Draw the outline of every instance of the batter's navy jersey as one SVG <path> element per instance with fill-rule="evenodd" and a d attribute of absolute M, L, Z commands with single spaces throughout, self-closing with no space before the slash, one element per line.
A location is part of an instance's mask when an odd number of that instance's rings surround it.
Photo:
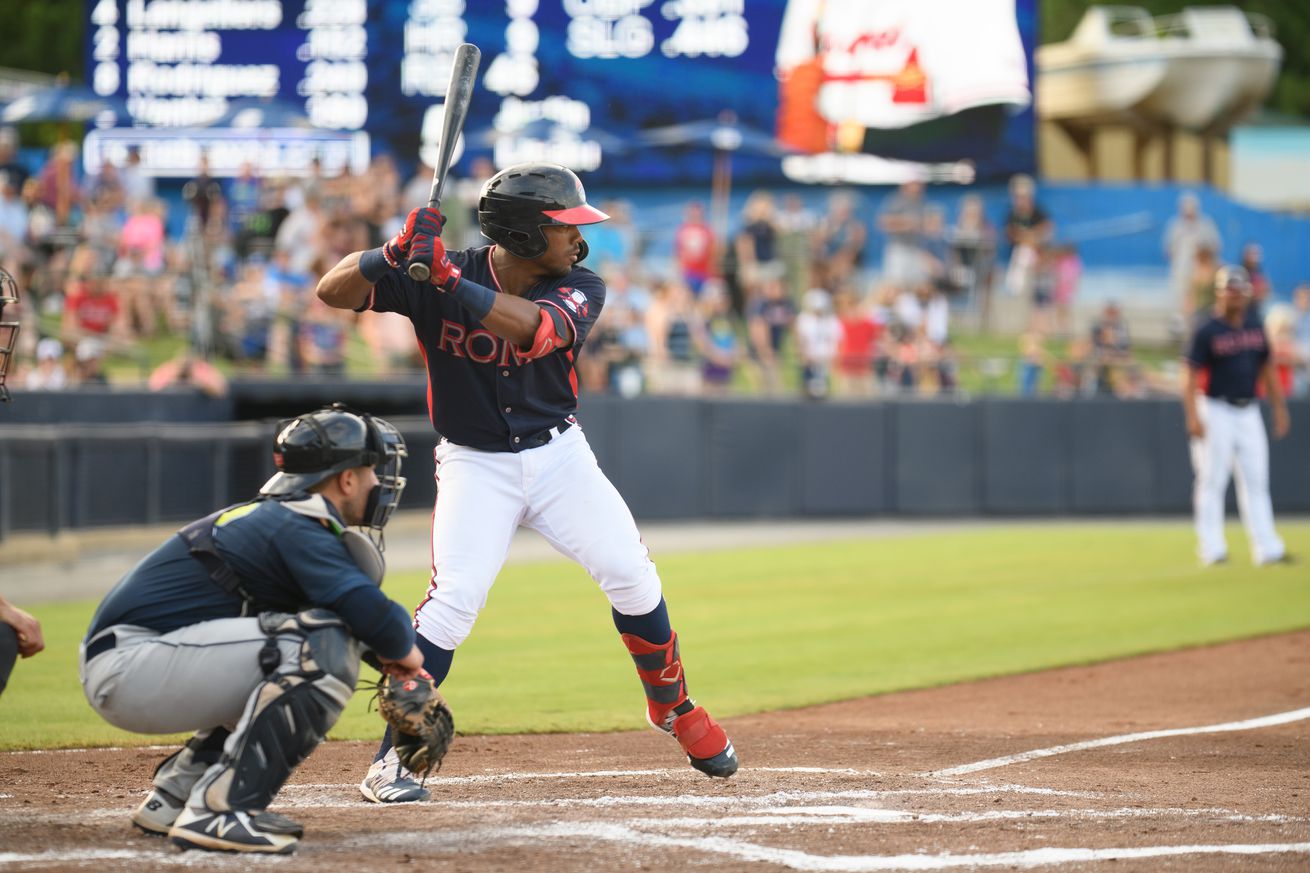
<path fill-rule="evenodd" d="M 364 308 L 380 312 L 397 312 L 411 319 L 428 371 L 428 406 L 433 427 L 450 442 L 490 451 L 518 451 L 540 444 L 539 435 L 567 420 L 577 409 L 578 390 L 575 360 L 605 301 L 605 285 L 592 271 L 576 265 L 565 278 L 543 280 L 528 291 L 526 299 L 559 312 L 573 327 L 574 344 L 531 361 L 510 342 L 492 333 L 454 298 L 429 284 L 412 281 L 403 271 L 391 270 L 378 282 Z M 491 259 L 494 245 L 449 253 L 450 261 L 462 269 L 464 279 L 501 292 Z"/>
<path fill-rule="evenodd" d="M 331 610 L 344 620 L 354 636 L 388 659 L 404 658 L 415 642 L 410 618 L 401 606 L 389 600 L 352 559 L 340 539 L 321 522 L 266 500 L 233 508 L 218 519 L 214 529 L 214 546 L 236 573 L 253 599 L 251 612 L 297 612 L 315 606 Z M 113 625 L 129 624 L 164 633 L 201 622 L 240 616 L 243 604 L 240 598 L 221 590 L 179 536 L 174 536 L 145 558 L 110 591 L 93 618 L 87 639 Z"/>
<path fill-rule="evenodd" d="M 1244 323 L 1236 328 L 1223 319 L 1212 317 L 1197 329 L 1185 359 L 1191 366 L 1208 371 L 1208 380 L 1205 389 L 1206 396 L 1235 401 L 1254 399 L 1259 375 L 1269 356 L 1268 342 L 1263 328 L 1257 316 L 1248 311 Z"/>

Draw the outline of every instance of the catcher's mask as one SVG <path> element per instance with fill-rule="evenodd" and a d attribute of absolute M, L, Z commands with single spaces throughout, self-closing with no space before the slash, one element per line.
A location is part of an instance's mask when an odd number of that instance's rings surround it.
<path fill-rule="evenodd" d="M 10 320 L 4 319 L 4 311 L 6 306 L 16 307 L 18 303 L 18 289 L 14 278 L 6 271 L 0 268 L 0 402 L 8 402 L 10 397 L 6 384 L 7 375 L 13 356 L 20 325 L 12 310 Z"/>
<path fill-rule="evenodd" d="M 345 470 L 363 466 L 374 466 L 379 482 L 369 494 L 362 524 L 379 547 L 383 547 L 382 531 L 398 504 L 406 482 L 401 473 L 402 459 L 407 457 L 406 445 L 400 433 L 384 419 L 353 411 L 337 402 L 317 411 L 281 423 L 275 440 L 274 459 L 278 471 L 260 490 L 261 495 L 275 497 L 295 495 Z"/>
<path fill-rule="evenodd" d="M 551 163 L 531 162 L 512 166 L 500 171 L 488 180 L 481 189 L 478 211 L 479 226 L 483 235 L 517 257 L 532 260 L 544 254 L 549 246 L 541 227 L 554 225 L 575 226 L 597 223 L 609 219 L 607 214 L 587 204 L 585 192 L 579 178 L 568 168 Z M 577 262 L 581 262 L 587 255 L 585 239 L 581 244 Z"/>

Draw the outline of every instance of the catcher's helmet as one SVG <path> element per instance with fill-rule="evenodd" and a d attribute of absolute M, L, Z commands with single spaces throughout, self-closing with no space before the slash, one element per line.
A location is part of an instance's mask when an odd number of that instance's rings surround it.
<path fill-rule="evenodd" d="M 556 164 L 532 162 L 512 166 L 498 172 L 483 185 L 479 201 L 478 216 L 481 233 L 515 256 L 532 260 L 545 253 L 548 244 L 541 227 L 552 225 L 585 225 L 605 221 L 610 216 L 588 204 L 581 181 L 570 169 Z M 586 257 L 585 241 L 577 261 Z"/>
<path fill-rule="evenodd" d="M 1250 295 L 1253 289 L 1248 271 L 1243 266 L 1226 265 L 1216 271 L 1214 285 L 1216 293 L 1220 293 L 1226 290 L 1233 290 L 1245 295 Z"/>
<path fill-rule="evenodd" d="M 3 314 L 6 306 L 16 306 L 18 302 L 17 284 L 9 273 L 0 268 L 0 402 L 7 402 L 10 398 L 6 384 L 6 379 L 13 356 L 20 325 L 11 312 L 11 320 L 5 320 Z"/>
<path fill-rule="evenodd" d="M 355 412 L 338 403 L 280 424 L 275 442 L 274 459 L 278 471 L 261 489 L 261 495 L 276 497 L 298 494 L 342 471 L 363 466 L 377 467 L 379 484 L 370 496 L 363 525 L 379 531 L 385 526 L 398 502 L 407 481 L 401 476 L 401 460 L 408 456 L 404 439 L 392 425 L 383 419 Z"/>

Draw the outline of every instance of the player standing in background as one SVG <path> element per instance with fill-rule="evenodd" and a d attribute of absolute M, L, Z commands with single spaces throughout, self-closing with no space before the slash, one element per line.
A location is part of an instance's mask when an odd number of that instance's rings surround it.
<path fill-rule="evenodd" d="M 1238 506 L 1249 537 L 1253 561 L 1257 566 L 1291 562 L 1275 529 L 1269 487 L 1268 441 L 1257 398 L 1257 384 L 1263 384 L 1273 412 L 1274 437 L 1280 439 L 1291 430 L 1285 398 L 1270 362 L 1269 344 L 1262 325 L 1250 312 L 1252 289 L 1247 272 L 1242 267 L 1221 267 L 1215 277 L 1216 301 L 1212 317 L 1198 327 L 1187 351 L 1182 398 L 1195 476 L 1194 513 L 1201 562 L 1207 566 L 1227 562 L 1228 555 L 1224 532 L 1224 504 L 1229 477 L 1235 468 Z"/>
<path fill-rule="evenodd" d="M 435 451 L 438 492 L 432 520 L 433 579 L 413 618 L 426 669 L 439 685 L 449 671 L 454 651 L 467 637 L 506 558 L 512 536 L 520 524 L 536 529 L 561 553 L 584 566 L 609 599 L 615 624 L 645 686 L 649 723 L 677 739 L 693 767 L 710 776 L 729 777 L 738 768 L 735 750 L 722 728 L 688 696 L 676 637 L 671 628 L 659 577 L 625 501 L 601 471 L 576 418 L 578 384 L 574 362 L 605 301 L 606 286 L 597 275 L 579 265 L 589 251 L 578 226 L 601 222 L 609 216 L 587 204 L 581 181 L 567 167 L 530 162 L 503 169 L 483 185 L 478 212 L 480 229 L 495 245 L 447 252 L 440 237 L 443 217 L 433 208 L 414 209 L 400 234 L 380 248 L 348 255 L 319 282 L 318 295 L 328 304 L 345 309 L 399 312 L 411 319 L 428 368 L 430 418 L 442 438 Z M 398 763 L 387 736 L 360 789 L 366 798 L 379 802 L 424 800 L 429 795 Z M 405 272 L 406 258 L 429 265 L 431 282 L 416 283 Z"/>
<path fill-rule="evenodd" d="M 284 854 L 294 851 L 304 828 L 266 808 L 298 765 L 314 750 L 340 716 L 355 687 L 362 651 L 370 651 L 389 674 L 409 679 L 419 676 L 422 658 L 404 608 L 386 598 L 379 587 L 384 569 L 378 543 L 405 484 L 399 474 L 406 447 L 398 432 L 385 421 L 333 406 L 292 420 L 278 433 L 274 455 L 279 470 L 255 499 L 190 523 L 145 558 L 112 589 L 96 611 L 80 651 L 79 673 L 87 700 L 106 721 L 124 730 L 152 734 L 196 731 L 183 748 L 158 765 L 149 794 L 131 818 L 145 832 L 169 836 L 181 848 Z M 368 537 L 348 526 L 366 527 Z"/>

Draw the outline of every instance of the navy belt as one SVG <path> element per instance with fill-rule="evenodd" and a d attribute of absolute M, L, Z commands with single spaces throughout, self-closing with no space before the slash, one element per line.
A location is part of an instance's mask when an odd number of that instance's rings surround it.
<path fill-rule="evenodd" d="M 1229 405 L 1238 408 L 1244 408 L 1254 402 L 1254 398 L 1243 398 L 1219 397 L 1216 398 Z"/>
<path fill-rule="evenodd" d="M 574 425 L 575 421 L 567 418 L 559 424 L 544 431 L 523 438 L 517 437 L 512 438 L 515 444 L 522 444 L 529 448 L 542 446 L 549 443 L 554 438 L 560 436 Z"/>
<path fill-rule="evenodd" d="M 85 660 L 88 662 L 98 655 L 115 648 L 117 642 L 115 634 L 111 631 L 98 637 L 87 646 Z"/>

